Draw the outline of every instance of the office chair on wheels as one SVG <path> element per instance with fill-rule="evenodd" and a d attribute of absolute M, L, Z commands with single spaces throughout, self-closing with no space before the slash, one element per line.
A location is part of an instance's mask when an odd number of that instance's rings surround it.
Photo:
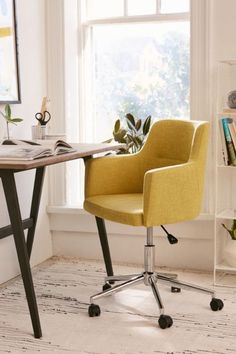
<path fill-rule="evenodd" d="M 85 184 L 85 194 L 84 209 L 96 217 L 97 224 L 107 272 L 103 291 L 91 297 L 88 312 L 91 317 L 100 316 L 100 308 L 94 301 L 102 297 L 116 292 L 141 282 L 150 287 L 160 309 L 159 326 L 164 329 L 172 326 L 173 322 L 172 318 L 164 313 L 164 308 L 157 285 L 161 282 L 167 282 L 173 285 L 174 292 L 184 288 L 195 290 L 211 295 L 210 307 L 214 311 L 221 310 L 224 306 L 222 300 L 215 297 L 214 291 L 177 280 L 175 277 L 155 272 L 155 246 L 153 242 L 153 227 L 165 225 L 195 219 L 200 211 L 203 192 L 204 172 L 208 139 L 208 122 L 167 119 L 156 122 L 152 127 L 148 137 L 143 147 L 138 153 L 130 155 L 118 155 L 91 159 L 86 161 Z M 104 219 L 124 224 L 136 226 L 145 226 L 147 230 L 147 237 L 144 249 L 144 271 L 140 274 L 114 276 L 108 245 Z M 117 282 L 123 282 L 116 285 L 112 285 Z M 173 238 L 171 243 L 177 242 Z"/>

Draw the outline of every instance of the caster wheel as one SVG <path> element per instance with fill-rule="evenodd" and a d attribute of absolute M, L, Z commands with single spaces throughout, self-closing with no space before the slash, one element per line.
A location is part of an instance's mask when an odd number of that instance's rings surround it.
<path fill-rule="evenodd" d="M 101 310 L 100 312 L 100 307 L 98 305 L 92 304 L 91 304 L 88 309 L 89 318 L 90 317 L 95 317 L 100 316 Z"/>
<path fill-rule="evenodd" d="M 222 300 L 221 299 L 213 298 L 210 303 L 210 306 L 213 312 L 214 311 L 222 310 L 222 309 L 224 306 L 224 304 Z"/>
<path fill-rule="evenodd" d="M 171 328 L 170 327 L 172 326 L 173 322 L 172 318 L 170 316 L 166 315 L 161 315 L 159 318 L 158 322 L 161 329 Z"/>
<path fill-rule="evenodd" d="M 172 286 L 171 288 L 171 292 L 174 293 L 180 293 L 181 292 L 181 288 Z"/>
<path fill-rule="evenodd" d="M 111 288 L 111 285 L 108 283 L 106 283 L 104 284 L 102 290 L 103 288 L 103 291 L 107 290 Z"/>

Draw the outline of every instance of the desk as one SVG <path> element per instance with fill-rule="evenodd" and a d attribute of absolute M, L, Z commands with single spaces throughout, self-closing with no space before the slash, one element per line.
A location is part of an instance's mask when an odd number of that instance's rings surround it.
<path fill-rule="evenodd" d="M 9 160 L 0 161 L 0 175 L 6 200 L 8 212 L 11 224 L 7 226 L 0 228 L 0 239 L 13 235 L 19 264 L 25 291 L 30 314 L 35 338 L 40 338 L 42 334 L 38 310 L 31 271 L 29 262 L 33 244 L 41 196 L 46 166 L 81 158 L 86 159 L 95 154 L 118 149 L 122 145 L 114 144 L 74 144 L 75 152 L 52 156 L 29 161 Z M 29 218 L 22 220 L 14 174 L 26 170 L 36 169 L 32 197 L 30 214 Z M 26 241 L 24 234 L 24 229 L 28 229 Z"/>

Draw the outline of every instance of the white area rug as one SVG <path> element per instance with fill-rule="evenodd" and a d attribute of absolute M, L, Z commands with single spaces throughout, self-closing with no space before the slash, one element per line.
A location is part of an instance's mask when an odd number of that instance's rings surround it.
<path fill-rule="evenodd" d="M 171 328 L 164 330 L 160 329 L 157 322 L 159 312 L 150 288 L 143 285 L 139 285 L 116 294 L 97 301 L 101 308 L 102 313 L 100 317 L 89 318 L 87 312 L 90 295 L 100 291 L 103 284 L 104 268 L 102 263 L 77 260 L 54 258 L 33 269 L 33 275 L 39 309 L 43 335 L 41 339 L 35 339 L 32 334 L 32 328 L 21 279 L 19 278 L 0 289 L 0 353 L 63 353 L 92 354 L 191 354 L 195 353 L 206 354 L 236 354 L 236 289 L 230 288 L 217 288 L 217 294 L 225 303 L 224 309 L 219 312 L 212 312 L 209 307 L 210 299 L 208 295 L 183 290 L 179 293 L 171 293 L 169 287 L 160 286 L 160 290 L 165 307 L 165 312 L 173 317 L 174 323 Z M 183 280 L 206 286 L 212 282 L 212 274 L 178 272 Z M 122 266 L 115 266 L 115 273 L 123 274 L 137 272 L 141 269 Z"/>

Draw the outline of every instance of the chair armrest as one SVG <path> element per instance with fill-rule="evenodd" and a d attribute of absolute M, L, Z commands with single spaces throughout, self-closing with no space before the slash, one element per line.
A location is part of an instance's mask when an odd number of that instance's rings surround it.
<path fill-rule="evenodd" d="M 96 195 L 113 194 L 128 193 L 133 193 L 142 192 L 143 180 L 143 175 L 140 179 L 139 164 L 139 158 L 137 153 L 132 155 L 120 155 L 92 158 L 86 161 L 85 168 L 85 198 L 90 197 Z"/>
<path fill-rule="evenodd" d="M 202 184 L 199 180 L 197 164 L 193 162 L 187 162 L 189 163 L 154 169 L 149 171 L 145 174 L 144 181 L 144 225 L 148 227 L 149 226 L 174 223 L 195 218 L 200 212 L 202 196 Z"/>

